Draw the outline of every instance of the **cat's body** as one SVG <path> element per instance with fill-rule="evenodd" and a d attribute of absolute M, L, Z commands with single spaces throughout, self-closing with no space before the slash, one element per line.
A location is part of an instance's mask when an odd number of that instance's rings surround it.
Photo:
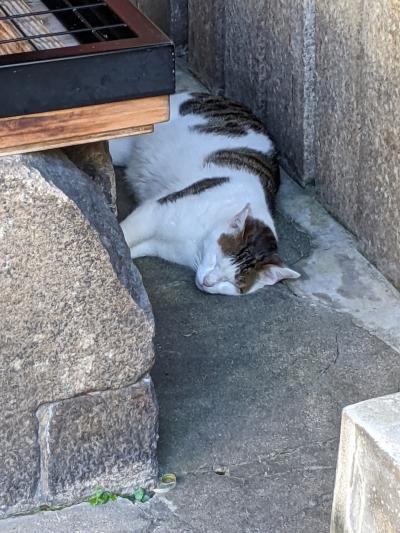
<path fill-rule="evenodd" d="M 151 254 L 190 267 L 197 271 L 196 284 L 200 289 L 210 293 L 242 294 L 289 277 L 299 277 L 296 273 L 282 266 L 277 253 L 277 237 L 272 215 L 275 196 L 279 185 L 279 172 L 274 153 L 274 148 L 263 127 L 247 109 L 224 99 L 203 94 L 196 95 L 180 94 L 171 97 L 171 121 L 156 126 L 153 134 L 111 143 L 111 153 L 115 164 L 127 164 L 127 178 L 140 205 L 121 225 L 133 258 Z"/>

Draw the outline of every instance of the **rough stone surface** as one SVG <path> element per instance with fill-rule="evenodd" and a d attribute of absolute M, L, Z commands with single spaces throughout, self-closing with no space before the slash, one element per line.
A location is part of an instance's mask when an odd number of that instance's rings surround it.
<path fill-rule="evenodd" d="M 46 503 L 51 505 L 80 500 L 93 492 L 93 484 L 97 480 L 100 485 L 106 480 L 108 489 L 124 494 L 130 492 L 139 486 L 148 487 L 157 475 L 156 449 L 157 407 L 151 379 L 147 376 L 141 382 L 120 389 L 86 394 L 75 398 L 41 406 L 37 412 L 42 465 L 46 465 L 46 471 L 42 473 L 39 485 L 39 493 L 44 495 Z"/>
<path fill-rule="evenodd" d="M 230 5 L 229 22 L 227 19 L 225 43 L 225 92 L 227 96 L 233 97 L 249 105 L 266 124 L 270 133 L 275 140 L 282 155 L 293 164 L 298 175 L 304 176 L 304 88 L 305 78 L 303 60 L 304 32 L 304 1 L 298 0 L 293 2 L 279 1 L 272 3 L 266 0 L 254 0 L 247 2 L 235 0 Z"/>
<path fill-rule="evenodd" d="M 224 0 L 207 1 L 199 2 L 196 0 L 188 0 L 189 20 L 188 47 L 188 60 L 190 68 L 200 79 L 204 83 L 215 92 L 223 92 L 225 84 L 224 75 L 225 34 L 226 20 L 226 8 Z"/>
<path fill-rule="evenodd" d="M 400 531 L 400 504 L 399 500 L 400 488 L 400 393 L 382 398 L 378 398 L 344 408 L 343 414 L 331 528 L 331 533 L 354 533 L 358 532 L 379 533 L 395 533 Z"/>
<path fill-rule="evenodd" d="M 352 2 L 342 0 L 335 2 L 321 0 L 317 12 L 317 124 L 317 184 L 320 197 L 334 214 L 360 239 L 362 250 L 367 256 L 390 281 L 400 288 L 400 237 L 398 221 L 400 217 L 400 151 L 399 147 L 400 129 L 400 68 L 400 13 L 398 0 L 365 3 L 359 0 Z"/>
<path fill-rule="evenodd" d="M 0 331 L 0 391 L 2 408 L 0 414 L 0 465 L 0 513 L 25 510 L 43 502 L 47 496 L 38 492 L 40 475 L 44 467 L 40 462 L 39 424 L 35 414 L 40 405 L 71 399 L 93 392 L 118 389 L 134 383 L 149 371 L 155 359 L 152 346 L 153 322 L 150 305 L 139 274 L 129 258 L 129 253 L 116 220 L 98 187 L 59 151 L 40 154 L 2 158 L 0 162 L 0 290 L 1 298 Z M 108 476 L 99 469 L 98 475 L 93 477 L 93 488 L 98 481 L 107 482 Z M 81 458 L 75 455 L 77 476 Z M 118 476 L 118 468 L 112 476 Z"/>
<path fill-rule="evenodd" d="M 40 513 L 33 515 L 0 520 L 0 533 L 117 533 L 193 533 L 194 530 L 178 517 L 174 513 L 162 499 L 156 498 L 143 505 L 135 505 L 124 499 L 119 499 L 106 505 L 93 507 L 86 503 L 56 511 Z"/>
<path fill-rule="evenodd" d="M 114 168 L 111 159 L 107 142 L 97 142 L 88 144 L 69 147 L 64 149 L 64 151 L 72 162 L 80 169 L 94 180 L 100 187 L 107 201 L 115 214 L 116 212 L 116 181 Z"/>
<path fill-rule="evenodd" d="M 179 49 L 185 50 L 187 46 L 188 38 L 188 0 L 170 0 L 170 14 L 171 12 L 170 33 L 172 38 L 179 51 Z"/>
<path fill-rule="evenodd" d="M 173 40 L 178 49 L 183 48 L 187 45 L 188 33 L 188 0 L 132 0 L 134 4 L 156 24 Z"/>

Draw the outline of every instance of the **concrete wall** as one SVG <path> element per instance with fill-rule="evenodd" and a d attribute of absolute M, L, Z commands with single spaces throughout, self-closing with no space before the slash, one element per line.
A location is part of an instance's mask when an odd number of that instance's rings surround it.
<path fill-rule="evenodd" d="M 390 281 L 400 288 L 400 235 L 399 228 L 400 215 L 400 0 L 345 1 L 309 0 L 257 0 L 203 1 L 189 0 L 189 64 L 193 71 L 214 91 L 222 92 L 249 105 L 266 124 L 282 155 L 287 169 L 302 183 L 315 182 L 319 197 L 332 213 L 359 238 L 361 250 L 383 273 Z"/>
<path fill-rule="evenodd" d="M 188 7 L 189 16 L 188 25 L 188 58 L 189 66 L 201 80 L 205 84 L 216 93 L 223 93 L 224 85 L 224 64 L 225 42 L 225 4 L 224 0 L 216 0 L 213 2 L 198 2 L 198 0 L 188 0 Z"/>
<path fill-rule="evenodd" d="M 316 66 L 317 73 L 316 96 L 316 132 L 317 188 L 319 196 L 325 205 L 359 238 L 362 251 L 390 281 L 400 288 L 400 39 L 400 0 L 375 0 L 371 2 L 338 0 L 334 2 L 319 0 L 316 23 Z"/>
<path fill-rule="evenodd" d="M 312 180 L 314 176 L 314 152 L 308 147 L 313 141 L 313 125 L 310 121 L 309 102 L 313 103 L 313 84 L 309 84 L 309 78 L 313 79 L 314 69 L 310 67 L 313 55 L 308 34 L 314 22 L 312 2 L 299 0 L 288 3 L 284 0 L 252 0 L 245 2 L 238 0 L 199 3 L 195 0 L 189 0 L 189 65 L 204 83 L 214 90 L 224 91 L 226 95 L 237 99 L 251 106 L 256 113 L 268 126 L 272 137 L 276 140 L 281 152 L 290 162 L 292 169 L 300 179 Z"/>
<path fill-rule="evenodd" d="M 167 34 L 174 42 L 178 49 L 183 48 L 187 45 L 187 24 L 188 0 L 131 0 L 136 6 Z"/>

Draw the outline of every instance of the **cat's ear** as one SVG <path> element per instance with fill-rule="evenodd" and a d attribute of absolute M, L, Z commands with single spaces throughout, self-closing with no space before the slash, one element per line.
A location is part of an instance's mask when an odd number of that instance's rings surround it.
<path fill-rule="evenodd" d="M 269 264 L 261 274 L 261 278 L 265 286 L 266 285 L 273 285 L 285 279 L 296 279 L 300 277 L 299 273 L 283 265 Z"/>
<path fill-rule="evenodd" d="M 240 231 L 244 229 L 246 218 L 251 215 L 251 207 L 249 203 L 241 210 L 241 211 L 234 216 L 230 222 L 230 228 L 231 228 L 236 231 Z"/>

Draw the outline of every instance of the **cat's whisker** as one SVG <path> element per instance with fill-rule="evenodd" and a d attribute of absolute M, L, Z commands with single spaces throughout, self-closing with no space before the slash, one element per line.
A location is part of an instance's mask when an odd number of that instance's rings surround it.
<path fill-rule="evenodd" d="M 199 265 L 200 265 L 201 259 L 200 253 L 198 252 L 195 257 L 194 260 L 194 264 L 196 271 Z"/>

